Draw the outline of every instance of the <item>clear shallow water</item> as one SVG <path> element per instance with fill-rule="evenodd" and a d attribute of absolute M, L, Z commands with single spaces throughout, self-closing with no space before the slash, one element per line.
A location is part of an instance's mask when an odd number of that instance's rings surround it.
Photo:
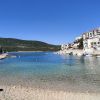
<path fill-rule="evenodd" d="M 2 60 L 0 60 L 0 84 L 7 85 L 19 85 L 36 87 L 41 88 L 45 88 L 61 90 L 68 91 L 77 91 L 88 92 L 86 91 L 93 92 L 100 92 L 100 58 L 90 57 L 86 57 L 68 56 L 69 55 L 63 56 L 54 54 L 51 52 L 22 52 L 16 53 L 10 53 L 10 55 L 12 55 L 16 56 L 16 58 L 12 58 L 10 57 L 6 59 Z"/>

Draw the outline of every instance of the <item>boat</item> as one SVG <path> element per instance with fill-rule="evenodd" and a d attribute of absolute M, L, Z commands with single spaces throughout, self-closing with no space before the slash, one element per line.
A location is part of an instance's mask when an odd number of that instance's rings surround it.
<path fill-rule="evenodd" d="M 82 54 L 87 57 L 91 57 L 94 56 L 90 53 L 86 53 L 86 52 Z"/>
<path fill-rule="evenodd" d="M 99 54 L 95 57 L 100 58 L 100 54 Z"/>
<path fill-rule="evenodd" d="M 5 58 L 9 55 L 6 53 L 2 53 L 4 54 L 0 54 L 0 60 Z"/>

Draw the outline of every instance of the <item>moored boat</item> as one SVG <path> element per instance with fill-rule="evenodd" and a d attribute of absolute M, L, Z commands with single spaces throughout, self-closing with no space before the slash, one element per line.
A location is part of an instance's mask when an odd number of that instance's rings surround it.
<path fill-rule="evenodd" d="M 0 60 L 5 58 L 9 55 L 6 53 L 2 53 L 4 54 L 0 54 Z"/>

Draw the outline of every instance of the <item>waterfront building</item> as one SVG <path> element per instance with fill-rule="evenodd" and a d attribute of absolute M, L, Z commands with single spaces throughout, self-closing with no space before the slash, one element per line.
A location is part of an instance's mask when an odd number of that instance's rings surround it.
<path fill-rule="evenodd" d="M 83 33 L 82 36 L 76 37 L 74 42 L 69 44 L 65 44 L 61 45 L 61 49 L 59 53 L 62 54 L 71 54 L 69 53 L 73 52 L 73 54 L 78 55 L 84 55 L 82 54 L 86 55 L 90 54 L 88 55 L 95 55 L 93 56 L 98 55 L 100 55 L 100 28 L 97 28 L 93 30 L 88 32 Z M 81 51 L 79 51 L 80 48 Z"/>
<path fill-rule="evenodd" d="M 72 48 L 75 49 L 79 49 L 80 41 L 82 38 L 82 36 L 78 36 L 80 37 L 76 37 L 74 42 L 73 43 Z"/>
<path fill-rule="evenodd" d="M 77 38 L 76 36 L 75 41 L 78 41 L 83 37 L 81 36 L 78 37 Z"/>
<path fill-rule="evenodd" d="M 76 37 L 74 42 L 73 43 L 63 44 L 61 45 L 61 49 L 62 51 L 67 50 L 72 48 L 73 49 L 78 49 L 80 44 L 80 39 L 82 39 L 82 36 L 78 36 L 80 37 Z"/>
<path fill-rule="evenodd" d="M 78 49 L 79 43 L 73 43 L 72 48 L 74 49 Z"/>
<path fill-rule="evenodd" d="M 62 52 L 63 50 L 67 50 L 69 48 L 69 44 L 62 44 L 61 47 Z"/>
<path fill-rule="evenodd" d="M 98 29 L 95 29 L 89 32 L 84 33 L 83 36 L 83 46 L 84 50 L 95 50 L 93 49 L 98 50 L 100 50 L 100 28 L 96 28 Z"/>

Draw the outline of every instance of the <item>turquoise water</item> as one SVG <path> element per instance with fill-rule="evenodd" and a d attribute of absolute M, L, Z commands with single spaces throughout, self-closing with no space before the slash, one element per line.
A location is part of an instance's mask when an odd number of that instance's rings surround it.
<path fill-rule="evenodd" d="M 100 58 L 92 57 L 81 57 L 64 55 L 60 55 L 54 54 L 51 52 L 13 52 L 8 54 L 12 55 L 17 57 L 9 57 L 3 60 L 0 60 L 0 84 L 5 85 L 18 85 L 35 87 L 42 88 L 57 89 L 67 91 L 77 91 L 88 92 L 86 91 L 93 92 L 100 92 Z"/>

